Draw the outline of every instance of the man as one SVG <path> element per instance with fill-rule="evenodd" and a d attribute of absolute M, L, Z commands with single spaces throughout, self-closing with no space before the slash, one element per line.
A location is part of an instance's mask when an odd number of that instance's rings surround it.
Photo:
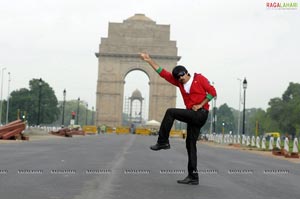
<path fill-rule="evenodd" d="M 189 184 L 196 185 L 199 183 L 199 179 L 197 169 L 197 150 L 196 145 L 200 130 L 207 120 L 209 107 L 208 102 L 216 96 L 216 90 L 203 75 L 195 73 L 192 78 L 184 66 L 178 66 L 174 67 L 171 73 L 156 64 L 156 62 L 146 53 L 140 53 L 141 59 L 148 63 L 160 76 L 170 83 L 178 87 L 179 88 L 186 106 L 186 109 L 171 108 L 167 109 L 159 130 L 159 135 L 157 143 L 149 148 L 155 151 L 163 149 L 170 149 L 169 138 L 169 134 L 175 119 L 187 123 L 187 128 L 186 147 L 188 155 L 188 175 L 185 179 L 176 181 L 181 184 Z"/>

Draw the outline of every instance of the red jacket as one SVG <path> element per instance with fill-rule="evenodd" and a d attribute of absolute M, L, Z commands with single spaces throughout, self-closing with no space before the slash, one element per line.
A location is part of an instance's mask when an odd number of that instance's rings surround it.
<path fill-rule="evenodd" d="M 190 89 L 190 93 L 186 93 L 186 92 L 182 83 L 175 79 L 171 73 L 164 69 L 162 69 L 162 70 L 159 74 L 160 76 L 170 83 L 178 87 L 179 87 L 181 93 L 186 107 L 188 109 L 192 109 L 192 106 L 195 105 L 200 104 L 206 97 L 210 100 L 214 97 L 216 96 L 216 92 L 215 88 L 211 85 L 207 79 L 207 78 L 200 74 L 195 73 L 194 75 L 192 84 Z M 209 105 L 207 102 L 203 107 L 204 109 L 209 110 Z"/>

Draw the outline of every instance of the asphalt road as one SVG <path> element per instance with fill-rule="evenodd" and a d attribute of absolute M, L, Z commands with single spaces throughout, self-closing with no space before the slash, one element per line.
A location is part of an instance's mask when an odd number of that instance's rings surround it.
<path fill-rule="evenodd" d="M 244 151 L 212 147 L 202 144 L 198 144 L 198 167 L 200 175 L 199 185 L 185 185 L 177 184 L 176 180 L 184 178 L 187 174 L 186 169 L 187 159 L 184 140 L 171 138 L 171 150 L 151 151 L 148 147 L 155 143 L 157 137 L 132 135 L 112 135 L 102 134 L 95 136 L 87 136 L 12 143 L 0 143 L 0 199 L 115 199 L 120 198 L 124 199 L 161 198 L 169 199 L 218 198 L 268 199 L 285 198 L 300 198 L 300 165 L 284 160 L 254 154 Z"/>

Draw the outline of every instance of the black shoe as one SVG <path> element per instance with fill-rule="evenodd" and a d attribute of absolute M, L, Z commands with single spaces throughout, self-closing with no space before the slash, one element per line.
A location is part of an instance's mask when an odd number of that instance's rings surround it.
<path fill-rule="evenodd" d="M 155 151 L 163 149 L 170 149 L 170 144 L 168 143 L 157 143 L 157 144 L 150 146 L 150 149 Z"/>
<path fill-rule="evenodd" d="M 186 178 L 182 180 L 178 180 L 177 183 L 182 184 L 197 185 L 199 184 L 199 179 L 192 178 L 189 176 L 186 177 Z"/>

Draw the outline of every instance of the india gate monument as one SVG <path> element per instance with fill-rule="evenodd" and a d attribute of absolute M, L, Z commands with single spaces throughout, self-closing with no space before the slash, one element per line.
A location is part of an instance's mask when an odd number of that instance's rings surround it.
<path fill-rule="evenodd" d="M 163 79 L 150 67 L 140 59 L 139 52 L 147 52 L 156 60 L 157 64 L 170 71 L 176 66 L 180 58 L 177 54 L 177 50 L 176 41 L 170 40 L 170 25 L 162 25 L 157 23 L 143 14 L 136 14 L 120 23 L 109 22 L 108 33 L 107 38 L 101 38 L 101 42 L 99 46 L 99 52 L 95 53 L 98 60 L 98 74 L 96 96 L 96 125 L 106 125 L 114 127 L 122 125 L 122 116 L 124 96 L 125 77 L 129 73 L 136 70 L 144 72 L 149 77 L 149 107 L 148 116 L 149 120 L 154 120 L 161 121 L 167 108 L 176 107 L 176 87 L 170 84 Z"/>

